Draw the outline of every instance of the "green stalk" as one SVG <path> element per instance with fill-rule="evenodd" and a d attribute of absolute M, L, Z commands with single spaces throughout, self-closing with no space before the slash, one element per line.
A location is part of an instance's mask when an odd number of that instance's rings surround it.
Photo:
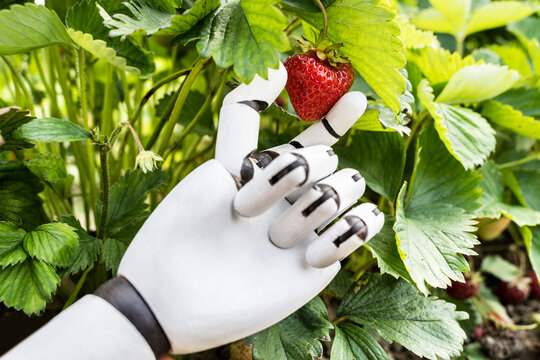
<path fill-rule="evenodd" d="M 170 116 L 178 98 L 181 90 L 181 86 L 175 93 L 166 108 L 162 115 L 158 124 L 152 134 L 151 137 L 146 144 L 146 149 L 151 149 L 155 145 L 162 130 Z"/>
<path fill-rule="evenodd" d="M 499 169 L 503 169 L 520 165 L 524 164 L 531 161 L 540 160 L 540 154 L 536 153 L 535 153 L 521 159 L 505 163 L 498 165 Z"/>
<path fill-rule="evenodd" d="M 101 239 L 104 234 L 105 229 L 108 215 L 109 197 L 110 184 L 108 162 L 108 153 L 110 149 L 108 146 L 102 145 L 100 147 L 101 173 L 102 211 L 99 226 L 97 233 L 97 238 Z"/>
<path fill-rule="evenodd" d="M 54 117 L 61 117 L 61 113 L 58 105 L 55 88 L 50 84 L 45 75 L 41 61 L 39 56 L 40 52 L 37 51 L 33 53 L 37 69 L 43 84 L 44 84 L 47 93 L 51 102 L 51 115 Z"/>
<path fill-rule="evenodd" d="M 323 12 L 324 24 L 324 28 L 322 40 L 326 39 L 327 33 L 327 25 L 328 23 L 326 11 L 321 1 L 320 0 L 316 0 L 317 4 L 321 10 L 322 14 Z"/>
<path fill-rule="evenodd" d="M 103 108 L 100 127 L 103 134 L 109 134 L 113 127 L 112 124 L 113 100 L 114 87 L 113 70 L 112 65 L 108 64 L 107 65 L 106 83 L 104 97 Z"/>
<path fill-rule="evenodd" d="M 191 72 L 193 68 L 186 68 L 188 69 L 183 69 L 170 75 L 159 81 L 148 91 L 140 101 L 135 111 L 130 118 L 129 122 L 132 124 L 135 124 L 141 113 L 142 109 L 152 96 L 155 92 L 163 86 L 177 79 L 182 76 L 187 74 Z"/>
<path fill-rule="evenodd" d="M 461 34 L 457 34 L 455 35 L 456 43 L 456 50 L 463 58 L 464 50 L 464 44 L 465 36 Z"/>
<path fill-rule="evenodd" d="M 183 106 L 191 88 L 195 80 L 201 71 L 209 61 L 209 59 L 198 59 L 192 70 L 186 79 L 183 85 L 177 100 L 174 106 L 171 116 L 165 126 L 164 130 L 164 134 L 159 147 L 158 153 L 163 153 L 167 150 L 168 143 L 173 133 L 174 128 L 177 122 L 182 110 Z"/>
<path fill-rule="evenodd" d="M 90 130 L 91 126 L 88 114 L 86 83 L 85 52 L 81 46 L 77 51 L 78 66 L 79 72 L 79 84 L 80 98 L 82 113 L 83 124 Z M 88 160 L 88 167 L 90 198 L 89 205 L 95 205 L 97 198 L 97 186 L 95 176 L 95 165 L 93 153 L 91 146 L 86 146 L 86 156 Z M 95 209 L 93 209 L 94 215 L 95 213 Z"/>
<path fill-rule="evenodd" d="M 73 291 L 70 295 L 63 308 L 61 309 L 63 310 L 67 309 L 76 299 L 82 287 L 86 280 L 88 275 L 93 268 L 94 266 L 92 265 L 84 271 L 76 285 Z"/>
<path fill-rule="evenodd" d="M 79 142 L 72 142 L 70 145 L 75 159 L 75 163 L 78 169 L 81 186 L 81 191 L 83 195 L 85 216 L 87 226 L 90 226 L 90 211 L 91 205 L 89 197 L 85 196 L 88 194 L 88 183 L 87 181 L 90 177 L 89 171 L 88 158 L 86 157 L 83 145 Z M 58 76 L 58 81 L 60 85 L 67 110 L 69 120 L 73 123 L 78 124 L 76 112 L 71 96 L 71 92 L 58 51 L 57 47 L 49 48 L 51 58 L 56 68 L 56 72 Z"/>
<path fill-rule="evenodd" d="M 132 110 L 131 102 L 131 98 L 129 95 L 129 86 L 125 72 L 121 71 L 120 74 L 120 78 L 123 86 L 125 97 L 125 101 L 127 112 L 128 118 L 131 118 Z"/>
<path fill-rule="evenodd" d="M 28 90 L 25 85 L 21 75 L 17 70 L 17 69 L 10 57 L 1 55 L 1 57 L 7 65 L 16 83 L 19 87 L 23 94 L 27 103 L 28 108 L 34 116 L 35 115 L 35 111 L 32 98 Z"/>
<path fill-rule="evenodd" d="M 216 94 L 222 87 L 225 83 L 227 72 L 228 71 L 224 71 L 212 89 L 209 96 L 206 97 L 205 101 L 197 113 L 188 125 L 184 128 L 179 136 L 173 143 L 165 154 L 163 158 L 164 160 L 175 150 L 178 145 L 182 143 L 184 139 L 202 118 L 211 104 Z"/>

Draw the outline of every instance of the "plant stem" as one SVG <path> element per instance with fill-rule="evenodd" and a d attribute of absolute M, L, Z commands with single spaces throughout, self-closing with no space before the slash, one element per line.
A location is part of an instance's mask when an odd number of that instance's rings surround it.
<path fill-rule="evenodd" d="M 34 116 L 35 114 L 36 116 L 31 95 L 30 94 L 24 83 L 24 81 L 21 76 L 12 60 L 7 56 L 2 56 L 2 58 L 7 65 L 16 83 L 19 87 L 23 94 L 27 103 L 28 108 Z"/>
<path fill-rule="evenodd" d="M 108 134 L 112 129 L 112 123 L 113 101 L 114 84 L 113 73 L 113 69 L 112 65 L 108 64 L 107 65 L 106 83 L 104 97 L 103 108 L 100 127 L 103 134 Z"/>
<path fill-rule="evenodd" d="M 335 319 L 337 320 L 332 321 L 332 323 L 334 326 L 348 319 L 345 317 L 341 317 L 339 318 Z"/>
<path fill-rule="evenodd" d="M 326 39 L 327 33 L 327 25 L 328 23 L 326 11 L 324 6 L 321 1 L 322 0 L 316 0 L 317 3 L 323 14 L 324 20 L 324 28 L 322 40 Z"/>
<path fill-rule="evenodd" d="M 465 39 L 463 35 L 459 34 L 458 33 L 455 37 L 457 45 L 456 46 L 456 50 L 459 54 L 459 55 L 463 57 L 464 51 L 464 41 Z"/>
<path fill-rule="evenodd" d="M 193 68 L 186 68 L 188 69 L 183 69 L 170 75 L 159 81 L 143 96 L 138 105 L 137 108 L 130 118 L 129 123 L 135 124 L 141 112 L 143 107 L 149 100 L 155 92 L 163 86 L 177 79 L 182 76 L 187 74 L 191 72 Z"/>
<path fill-rule="evenodd" d="M 169 102 L 166 108 L 161 117 L 159 122 L 147 143 L 146 146 L 147 149 L 151 149 L 155 145 L 162 130 L 170 116 L 180 93 L 182 84 L 179 89 L 175 93 L 172 98 Z"/>
<path fill-rule="evenodd" d="M 90 217 L 89 217 L 91 205 L 90 200 L 86 195 L 88 192 L 88 185 L 87 180 L 90 179 L 88 159 L 84 154 L 84 150 L 83 145 L 79 142 L 74 142 L 70 144 L 75 158 L 75 163 L 78 169 L 81 188 L 81 192 L 84 194 L 83 197 L 86 225 L 90 227 Z M 78 124 L 76 112 L 71 96 L 71 92 L 64 69 L 61 63 L 58 47 L 49 48 L 49 53 L 50 55 L 58 76 L 58 81 L 61 88 L 67 110 L 68 119 L 73 123 Z"/>
<path fill-rule="evenodd" d="M 107 220 L 108 213 L 109 199 L 109 186 L 110 188 L 109 180 L 108 157 L 108 153 L 110 149 L 108 145 L 99 145 L 100 154 L 101 168 L 102 206 L 101 216 L 99 226 L 97 233 L 97 238 L 101 239 L 104 234 L 105 229 Z"/>
<path fill-rule="evenodd" d="M 183 106 L 191 88 L 195 80 L 201 71 L 209 61 L 209 59 L 201 59 L 199 58 L 196 62 L 187 78 L 186 79 L 183 85 L 177 100 L 172 111 L 172 113 L 168 121 L 165 125 L 164 131 L 164 135 L 160 144 L 159 148 L 158 153 L 163 153 L 167 150 L 168 143 L 171 137 L 175 126 L 181 113 Z"/>
<path fill-rule="evenodd" d="M 540 154 L 535 153 L 521 159 L 509 162 L 498 165 L 499 169 L 503 169 L 520 165 L 524 164 L 531 161 L 540 160 Z"/>
<path fill-rule="evenodd" d="M 189 124 L 184 128 L 179 136 L 173 143 L 169 148 L 169 149 L 164 155 L 163 159 L 166 160 L 166 159 L 184 139 L 185 137 L 195 126 L 202 118 L 211 104 L 214 97 L 219 90 L 225 83 L 227 72 L 228 71 L 224 71 L 220 76 L 220 77 L 211 91 L 209 96 L 205 100 L 205 101 L 197 113 L 193 118 Z"/>
<path fill-rule="evenodd" d="M 85 51 L 81 46 L 77 51 L 79 82 L 80 101 L 82 113 L 82 122 L 89 130 L 91 126 L 88 114 L 86 82 Z M 95 177 L 95 164 L 92 149 L 89 144 L 86 148 L 86 155 L 88 160 L 89 186 L 90 200 L 89 202 L 92 207 L 96 203 L 97 197 L 97 189 Z M 95 209 L 93 209 L 94 215 L 95 213 Z"/>
<path fill-rule="evenodd" d="M 89 273 L 93 268 L 94 266 L 92 265 L 84 271 L 76 285 L 72 293 L 71 293 L 62 310 L 64 310 L 67 308 L 76 300 L 77 296 L 86 280 Z"/>
<path fill-rule="evenodd" d="M 134 139 L 138 146 L 140 152 L 146 151 L 145 150 L 135 130 L 131 124 L 127 122 L 122 123 L 127 126 L 130 130 L 134 138 Z"/>

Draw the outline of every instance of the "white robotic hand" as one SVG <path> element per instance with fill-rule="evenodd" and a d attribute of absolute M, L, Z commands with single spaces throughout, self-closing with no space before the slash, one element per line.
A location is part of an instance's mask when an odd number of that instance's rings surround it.
<path fill-rule="evenodd" d="M 259 125 L 259 111 L 271 104 L 284 88 L 288 76 L 282 64 L 278 70 L 269 70 L 268 81 L 257 76 L 249 85 L 241 85 L 226 96 L 221 109 L 215 158 L 200 166 L 175 187 L 159 205 L 140 230 L 125 253 L 119 268 L 119 276 L 125 278 L 138 292 L 161 327 L 174 354 L 192 353 L 225 344 L 255 333 L 280 321 L 308 302 L 328 285 L 340 268 L 339 261 L 374 236 L 383 227 L 384 215 L 372 204 L 362 204 L 348 212 L 338 221 L 319 235 L 320 231 L 356 203 L 365 190 L 365 181 L 355 169 L 345 169 L 334 173 L 339 161 L 330 147 L 340 138 L 365 111 L 367 98 L 360 92 L 350 92 L 343 96 L 323 119 L 312 125 L 289 143 L 256 154 Z"/>

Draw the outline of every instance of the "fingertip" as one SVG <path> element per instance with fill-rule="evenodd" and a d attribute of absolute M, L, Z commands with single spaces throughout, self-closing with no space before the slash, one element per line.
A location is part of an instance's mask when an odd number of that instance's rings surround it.
<path fill-rule="evenodd" d="M 283 64 L 280 61 L 277 69 L 268 68 L 268 75 L 267 79 L 263 79 L 260 75 L 255 75 L 254 79 L 248 84 L 241 84 L 226 95 L 223 101 L 223 105 L 240 102 L 257 100 L 265 102 L 267 107 L 271 105 L 279 95 L 285 86 L 287 81 L 287 72 Z"/>
<path fill-rule="evenodd" d="M 339 99 L 329 112 L 326 117 L 328 121 L 331 125 L 335 132 L 341 136 L 345 134 L 363 114 L 367 107 L 367 98 L 362 92 L 356 91 L 352 91 L 347 93 Z"/>

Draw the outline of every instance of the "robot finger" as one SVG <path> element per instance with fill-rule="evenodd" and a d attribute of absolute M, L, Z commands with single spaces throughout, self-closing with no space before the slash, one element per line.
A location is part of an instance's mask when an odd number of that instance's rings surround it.
<path fill-rule="evenodd" d="M 309 264 L 316 268 L 323 268 L 327 267 L 351 254 L 354 251 L 367 242 L 381 230 L 384 224 L 384 214 L 378 210 L 374 204 L 364 203 L 350 211 L 331 227 L 322 234 L 319 238 L 309 245 L 306 251 L 306 259 Z"/>
<path fill-rule="evenodd" d="M 260 117 L 258 113 L 270 105 L 277 97 L 285 86 L 287 79 L 287 71 L 280 62 L 278 69 L 268 69 L 268 80 L 256 75 L 250 84 L 242 84 L 230 92 L 224 99 L 220 113 L 216 146 L 216 158 L 232 175 L 239 177 L 243 161 L 246 156 L 256 150 L 258 141 L 259 123 Z"/>
<path fill-rule="evenodd" d="M 344 169 L 324 179 L 311 188 L 303 195 L 273 223 L 270 229 L 270 240 L 277 246 L 281 248 L 289 248 L 297 244 L 311 232 L 323 224 L 329 222 L 356 202 L 363 194 L 365 190 L 365 181 L 356 170 L 350 169 Z"/>
<path fill-rule="evenodd" d="M 246 217 L 251 217 L 259 215 L 293 192 L 305 183 L 312 182 L 316 179 L 325 177 L 334 172 L 338 164 L 338 158 L 328 146 L 318 145 L 283 154 L 277 157 L 262 170 L 256 173 L 238 192 L 234 200 L 234 208 L 239 215 Z"/>
<path fill-rule="evenodd" d="M 337 142 L 352 126 L 362 115 L 365 111 L 367 106 L 367 100 L 364 94 L 358 91 L 352 91 L 347 93 L 337 101 L 325 117 L 315 123 L 299 134 L 291 142 L 276 147 L 269 150 L 282 154 L 281 153 L 304 147 L 320 144 L 331 146 Z"/>

